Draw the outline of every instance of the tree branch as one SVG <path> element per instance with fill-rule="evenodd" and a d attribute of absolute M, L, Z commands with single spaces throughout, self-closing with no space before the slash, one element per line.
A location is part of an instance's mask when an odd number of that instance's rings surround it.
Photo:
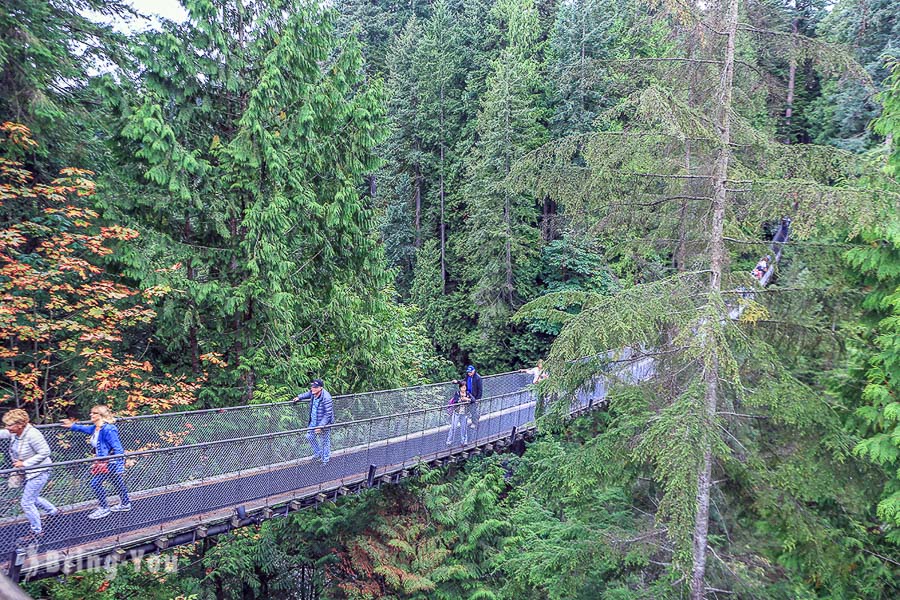
<path fill-rule="evenodd" d="M 720 415 L 725 415 L 745 418 L 760 419 L 768 419 L 772 417 L 761 415 L 754 415 L 738 413 L 724 411 L 720 411 L 715 414 Z"/>

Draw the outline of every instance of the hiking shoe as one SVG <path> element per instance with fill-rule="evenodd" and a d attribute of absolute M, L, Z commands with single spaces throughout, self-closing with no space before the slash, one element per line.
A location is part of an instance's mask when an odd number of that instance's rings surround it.
<path fill-rule="evenodd" d="M 111 510 L 108 508 L 99 507 L 86 516 L 87 518 L 93 520 L 100 519 L 106 517 L 111 514 Z"/>
<path fill-rule="evenodd" d="M 113 506 L 109 509 L 112 512 L 128 512 L 133 508 L 131 503 L 126 504 L 120 504 Z"/>

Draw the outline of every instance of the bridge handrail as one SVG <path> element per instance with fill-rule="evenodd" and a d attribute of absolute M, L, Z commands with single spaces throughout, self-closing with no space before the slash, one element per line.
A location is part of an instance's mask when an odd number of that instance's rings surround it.
<path fill-rule="evenodd" d="M 131 452 L 100 457 L 95 456 L 91 457 L 64 461 L 55 461 L 48 465 L 35 465 L 27 467 L 2 469 L 0 473 L 0 477 L 7 477 L 12 474 L 46 470 L 51 468 L 119 459 L 136 458 L 151 455 L 173 453 L 177 451 L 182 451 L 264 439 L 272 439 L 306 433 L 320 429 L 334 429 L 395 418 L 400 418 L 435 411 L 447 410 L 447 406 L 436 406 L 429 407 L 388 415 L 382 415 L 355 420 L 347 421 L 316 427 L 310 427 L 218 440 Z M 484 398 L 479 402 L 486 402 L 492 400 L 505 398 L 526 392 L 526 388 L 519 390 Z M 472 405 L 472 401 L 456 404 L 453 406 Z"/>
<path fill-rule="evenodd" d="M 116 422 L 127 422 L 148 419 L 157 419 L 166 417 L 198 415 L 213 413 L 219 414 L 244 410 L 258 410 L 301 403 L 306 404 L 311 402 L 307 399 L 298 401 L 290 400 L 264 403 L 246 404 L 215 408 L 195 409 L 180 411 L 169 411 L 165 412 L 122 416 L 116 418 Z M 394 392 L 405 392 L 418 389 L 435 388 L 442 386 L 452 385 L 452 381 L 447 381 L 427 384 L 420 384 L 411 386 L 344 394 L 332 396 L 335 403 L 341 400 L 351 399 L 366 395 L 381 394 L 388 394 Z M 518 373 L 518 370 L 483 375 L 483 379 L 488 380 Z M 46 429 L 63 428 L 59 423 L 32 424 L 39 429 Z M 87 424 L 91 421 L 82 420 L 75 422 Z"/>

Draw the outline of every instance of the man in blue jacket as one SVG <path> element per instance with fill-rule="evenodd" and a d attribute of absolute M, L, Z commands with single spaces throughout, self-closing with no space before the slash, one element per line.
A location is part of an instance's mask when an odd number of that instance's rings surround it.
<path fill-rule="evenodd" d="M 474 429 L 477 425 L 480 417 L 480 402 L 483 392 L 481 375 L 476 372 L 474 365 L 468 365 L 466 371 L 466 391 L 471 400 L 470 411 L 470 427 Z"/>
<path fill-rule="evenodd" d="M 315 379 L 310 382 L 309 391 L 295 397 L 295 401 L 307 399 L 311 401 L 309 427 L 314 429 L 308 432 L 307 437 L 316 458 L 320 459 L 323 465 L 328 463 L 330 458 L 330 427 L 334 422 L 333 400 L 330 393 L 324 390 L 322 379 Z M 323 441 L 319 445 L 319 437 Z"/>

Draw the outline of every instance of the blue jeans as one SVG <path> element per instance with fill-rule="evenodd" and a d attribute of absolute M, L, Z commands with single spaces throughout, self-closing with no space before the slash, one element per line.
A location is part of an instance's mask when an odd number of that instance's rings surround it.
<path fill-rule="evenodd" d="M 120 498 L 120 504 L 130 504 L 130 500 L 128 494 L 124 481 L 120 473 L 109 472 L 94 475 L 91 480 L 90 484 L 98 499 L 101 508 L 108 508 L 107 496 L 103 484 L 104 480 L 109 480 L 113 485 Z"/>
<path fill-rule="evenodd" d="M 38 507 L 49 513 L 55 513 L 57 508 L 50 502 L 39 495 L 49 480 L 50 476 L 50 471 L 48 470 L 26 480 L 23 489 L 21 500 L 21 506 L 29 522 L 32 532 L 39 534 L 42 530 L 41 516 Z"/>
<path fill-rule="evenodd" d="M 467 444 L 467 415 L 464 413 L 453 412 L 451 416 L 451 422 L 450 429 L 448 433 L 447 443 L 452 444 L 455 430 L 458 428 L 460 433 L 460 439 L 463 445 Z"/>
<path fill-rule="evenodd" d="M 323 433 L 318 435 L 312 430 L 308 432 L 306 437 L 312 448 L 314 456 L 321 459 L 323 462 L 327 462 L 330 457 L 330 429 L 326 428 L 323 428 Z M 322 438 L 322 442 L 321 447 L 318 441 L 319 436 Z"/>
<path fill-rule="evenodd" d="M 471 418 L 472 424 L 474 426 L 478 424 L 480 417 L 480 400 L 472 400 L 469 405 L 468 408 L 469 417 Z"/>

